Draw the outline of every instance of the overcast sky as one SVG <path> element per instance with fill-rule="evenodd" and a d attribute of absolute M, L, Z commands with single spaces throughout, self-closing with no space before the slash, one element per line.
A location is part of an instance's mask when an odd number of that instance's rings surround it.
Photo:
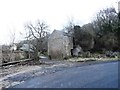
<path fill-rule="evenodd" d="M 39 19 L 42 20 L 46 21 L 50 28 L 52 32 L 54 29 L 58 29 L 59 30 L 63 28 L 63 26 L 65 26 L 69 20 L 69 19 L 73 18 L 74 22 L 77 24 L 82 25 L 88 23 L 93 20 L 93 18 L 97 12 L 101 9 L 109 7 L 115 7 L 117 11 L 117 8 L 118 4 L 116 3 L 120 0 L 0 0 L 0 44 L 9 44 L 11 39 L 11 34 L 12 32 L 16 32 L 16 41 L 19 41 L 23 39 L 24 31 L 24 24 L 31 21 L 32 22 L 34 22 Z M 20 33 L 20 32 L 23 33 L 23 35 L 21 34 Z"/>

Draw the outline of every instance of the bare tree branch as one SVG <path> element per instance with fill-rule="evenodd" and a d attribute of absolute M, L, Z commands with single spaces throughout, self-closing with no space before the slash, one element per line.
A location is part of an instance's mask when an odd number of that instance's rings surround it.
<path fill-rule="evenodd" d="M 48 30 L 47 32 L 48 25 L 43 21 L 38 20 L 36 24 L 34 24 L 30 23 L 25 25 L 26 30 L 30 31 L 29 32 L 29 35 L 27 36 L 30 40 L 30 37 L 33 37 L 31 44 L 34 46 L 34 53 L 36 55 L 34 55 L 36 59 L 38 55 L 38 52 L 41 52 L 42 48 L 43 50 L 42 46 L 43 48 L 42 44 L 44 40 L 43 39 L 47 34 Z"/>

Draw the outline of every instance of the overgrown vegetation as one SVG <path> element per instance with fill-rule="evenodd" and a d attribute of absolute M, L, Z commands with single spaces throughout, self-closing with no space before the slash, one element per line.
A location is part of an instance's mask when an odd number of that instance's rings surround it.
<path fill-rule="evenodd" d="M 82 47 L 83 51 L 88 51 L 92 52 L 99 53 L 107 51 L 120 51 L 120 18 L 120 14 L 117 13 L 115 9 L 115 8 L 111 7 L 113 8 L 108 8 L 101 10 L 96 14 L 96 18 L 90 23 L 86 24 L 82 26 L 76 25 L 71 21 L 64 29 L 68 36 L 72 37 L 73 39 L 73 41 L 74 47 L 78 45 Z M 45 37 L 49 36 L 47 32 L 48 27 L 46 23 L 44 22 L 38 21 L 35 25 L 31 23 L 26 24 L 25 27 L 29 32 L 28 36 L 29 40 L 31 39 L 35 42 L 30 42 L 34 47 L 34 58 L 37 58 L 39 52 L 40 53 L 45 53 L 47 49 L 47 47 L 45 47 L 47 43 L 47 41 L 45 41 Z"/>
<path fill-rule="evenodd" d="M 47 41 L 48 31 L 48 25 L 43 21 L 38 20 L 35 24 L 31 23 L 27 23 L 25 26 L 25 29 L 29 31 L 28 32 L 27 38 L 29 42 L 28 43 L 28 44 L 32 44 L 33 46 L 34 47 L 30 49 L 32 49 L 34 53 L 33 52 L 33 57 L 36 61 L 37 60 L 39 59 L 39 55 L 40 53 L 44 53 L 47 49 L 47 43 L 46 39 Z"/>
<path fill-rule="evenodd" d="M 74 45 L 79 45 L 84 49 L 82 50 L 87 51 L 89 50 L 93 52 L 108 51 L 108 50 L 111 51 L 120 51 L 120 26 L 119 15 L 116 11 L 115 8 L 109 8 L 101 10 L 97 13 L 96 19 L 95 19 L 90 23 L 83 25 L 82 27 L 78 25 L 73 24 L 74 27 L 73 27 L 70 29 L 68 29 L 68 35 L 70 32 L 70 30 L 74 30 L 71 32 L 75 32 L 73 34 L 74 41 Z M 67 26 L 70 28 L 71 27 L 71 25 Z"/>

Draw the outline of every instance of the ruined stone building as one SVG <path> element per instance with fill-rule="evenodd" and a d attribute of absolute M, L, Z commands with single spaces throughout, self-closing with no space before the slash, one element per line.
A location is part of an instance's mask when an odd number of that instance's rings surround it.
<path fill-rule="evenodd" d="M 50 36 L 48 40 L 48 55 L 49 55 L 51 59 L 60 59 L 69 58 L 67 57 L 71 56 L 71 51 L 73 48 L 73 43 L 71 38 L 66 35 L 65 34 L 63 31 L 54 30 Z"/>

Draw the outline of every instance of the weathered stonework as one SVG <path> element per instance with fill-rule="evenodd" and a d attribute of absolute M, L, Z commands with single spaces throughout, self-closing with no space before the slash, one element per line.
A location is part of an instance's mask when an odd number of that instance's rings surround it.
<path fill-rule="evenodd" d="M 10 47 L 8 46 L 3 46 L 5 45 L 2 46 L 1 44 L 0 51 L 0 65 L 4 63 L 10 62 L 13 61 L 22 59 L 27 58 L 27 53 L 23 51 L 19 50 L 15 50 L 14 52 L 14 50 L 10 50 Z"/>
<path fill-rule="evenodd" d="M 73 46 L 72 39 L 65 35 L 64 36 L 64 32 L 56 30 L 54 30 L 52 34 L 50 36 L 48 40 L 48 54 L 51 58 L 52 59 L 60 59 L 69 58 L 67 57 L 71 56 L 71 49 L 73 49 Z"/>

